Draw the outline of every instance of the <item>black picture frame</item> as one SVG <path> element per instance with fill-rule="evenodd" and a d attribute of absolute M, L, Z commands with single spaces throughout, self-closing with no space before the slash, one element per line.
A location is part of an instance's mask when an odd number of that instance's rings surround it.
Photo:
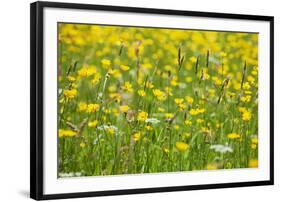
<path fill-rule="evenodd" d="M 246 15 L 222 13 L 187 11 L 177 10 L 142 8 L 113 6 L 95 5 L 68 3 L 46 2 L 35 2 L 30 5 L 30 49 L 31 47 L 30 58 L 31 65 L 30 74 L 30 91 L 31 95 L 30 100 L 30 116 L 31 120 L 30 125 L 30 197 L 37 200 L 70 198 L 115 195 L 149 193 L 160 192 L 183 191 L 191 190 L 208 189 L 251 186 L 270 185 L 274 185 L 274 99 L 274 17 L 270 16 Z M 44 20 L 43 9 L 47 7 L 51 8 L 74 9 L 89 10 L 112 11 L 117 11 L 135 13 L 158 14 L 184 16 L 193 16 L 244 20 L 265 21 L 270 22 L 270 108 L 270 180 L 264 181 L 256 181 L 232 183 L 211 184 L 184 186 L 166 187 L 160 187 L 137 189 L 102 191 L 75 193 L 57 194 L 45 195 L 43 192 L 43 127 L 44 129 L 43 120 L 43 66 L 43 26 Z"/>

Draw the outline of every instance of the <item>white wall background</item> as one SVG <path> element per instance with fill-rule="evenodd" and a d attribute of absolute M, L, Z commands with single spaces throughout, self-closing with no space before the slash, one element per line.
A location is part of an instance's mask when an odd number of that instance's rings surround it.
<path fill-rule="evenodd" d="M 0 201 L 15 201 L 19 202 L 29 200 L 29 6 L 30 0 L 18 0 L 10 1 L 6 0 L 1 2 L 0 11 L 0 119 Z M 281 29 L 281 15 L 279 1 L 275 0 L 258 0 L 252 1 L 248 0 L 195 0 L 191 1 L 187 0 L 174 0 L 170 1 L 158 0 L 134 0 L 130 1 L 126 0 L 85 0 L 81 1 L 75 0 L 67 0 L 76 3 L 84 3 L 127 6 L 161 8 L 202 11 L 221 12 L 263 15 L 271 15 L 275 16 L 275 158 L 275 186 L 269 186 L 210 190 L 166 193 L 105 197 L 96 198 L 72 199 L 67 201 L 93 201 L 108 202 L 113 201 L 117 202 L 136 201 L 171 201 L 175 200 L 186 201 L 225 201 L 229 202 L 246 201 L 280 201 L 281 191 L 281 159 L 279 155 L 281 152 L 281 137 L 280 139 L 281 125 L 279 122 L 281 119 L 281 91 L 278 90 L 281 85 L 281 79 L 277 76 L 281 74 L 281 61 L 279 56 L 281 51 L 280 43 Z"/>

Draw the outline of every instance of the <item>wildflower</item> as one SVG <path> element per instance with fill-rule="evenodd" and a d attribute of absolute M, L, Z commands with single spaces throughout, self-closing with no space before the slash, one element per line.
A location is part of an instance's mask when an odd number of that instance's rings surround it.
<path fill-rule="evenodd" d="M 128 105 L 124 105 L 119 107 L 121 112 L 127 113 L 130 108 Z"/>
<path fill-rule="evenodd" d="M 128 71 L 130 68 L 130 67 L 125 65 L 121 65 L 120 68 L 120 69 L 124 71 Z"/>
<path fill-rule="evenodd" d="M 233 152 L 233 149 L 230 147 L 226 145 L 222 145 L 219 144 L 215 145 L 211 145 L 210 149 L 212 149 L 216 151 L 217 152 L 222 153 L 231 152 L 229 153 Z"/>
<path fill-rule="evenodd" d="M 80 145 L 81 148 L 83 148 L 87 145 L 83 142 L 81 142 Z"/>
<path fill-rule="evenodd" d="M 104 125 L 100 126 L 96 129 L 106 131 L 107 133 L 111 135 L 115 134 L 118 130 L 119 129 L 115 126 L 111 125 Z"/>
<path fill-rule="evenodd" d="M 240 97 L 240 101 L 243 102 L 247 103 L 251 101 L 251 95 L 245 95 L 247 96 L 242 96 Z"/>
<path fill-rule="evenodd" d="M 78 76 L 83 77 L 87 77 L 92 75 L 98 72 L 97 71 L 97 70 L 95 66 L 91 65 L 89 66 L 88 66 L 81 68 L 78 72 Z"/>
<path fill-rule="evenodd" d="M 245 113 L 243 112 L 247 111 L 245 107 L 239 107 L 238 110 L 240 113 Z"/>
<path fill-rule="evenodd" d="M 115 128 L 111 127 L 107 127 L 109 128 L 106 128 L 106 131 L 111 135 L 113 135 L 115 132 Z"/>
<path fill-rule="evenodd" d="M 77 94 L 77 90 L 76 89 L 72 89 L 70 90 L 64 90 L 64 96 L 70 99 L 71 99 L 75 98 Z"/>
<path fill-rule="evenodd" d="M 108 87 L 108 91 L 111 92 L 115 92 L 117 89 L 116 85 L 111 85 Z"/>
<path fill-rule="evenodd" d="M 94 104 L 92 103 L 87 105 L 87 109 L 86 112 L 91 113 L 91 112 L 95 112 L 99 110 L 100 106 L 99 104 Z"/>
<path fill-rule="evenodd" d="M 100 80 L 100 74 L 97 73 L 97 75 L 96 73 L 91 81 L 92 85 L 94 85 L 98 84 L 98 83 Z"/>
<path fill-rule="evenodd" d="M 174 116 L 173 115 L 172 113 L 165 113 L 165 115 L 164 115 L 166 119 L 170 119 Z"/>
<path fill-rule="evenodd" d="M 195 56 L 191 56 L 193 57 L 190 57 L 190 61 L 193 63 L 194 63 L 198 60 L 197 59 Z"/>
<path fill-rule="evenodd" d="M 190 125 L 188 126 L 192 125 L 192 122 L 190 120 L 186 120 L 184 121 L 185 125 Z"/>
<path fill-rule="evenodd" d="M 84 102 L 79 102 L 78 107 L 78 111 L 81 112 L 88 110 L 87 109 L 87 104 Z"/>
<path fill-rule="evenodd" d="M 176 124 L 172 127 L 176 130 L 180 130 L 178 129 L 180 128 L 178 124 Z"/>
<path fill-rule="evenodd" d="M 76 78 L 72 76 L 67 76 L 67 79 L 71 82 L 77 81 L 76 80 Z"/>
<path fill-rule="evenodd" d="M 217 164 L 213 163 L 207 164 L 207 168 L 206 166 L 207 170 L 216 170 L 217 168 Z"/>
<path fill-rule="evenodd" d="M 143 111 L 141 111 L 138 113 L 137 120 L 142 122 L 146 120 L 148 117 L 148 113 Z"/>
<path fill-rule="evenodd" d="M 226 136 L 230 139 L 237 139 L 241 137 L 239 134 L 235 133 L 231 133 Z"/>
<path fill-rule="evenodd" d="M 178 78 L 177 77 L 173 77 L 171 80 L 171 86 L 178 86 L 179 85 Z"/>
<path fill-rule="evenodd" d="M 162 101 L 166 99 L 166 96 L 164 92 L 158 89 L 153 89 L 153 93 L 155 97 L 156 96 L 157 99 L 161 101 Z"/>
<path fill-rule="evenodd" d="M 122 87 L 123 90 L 129 92 L 133 92 L 132 84 L 129 82 L 125 82 L 123 86 Z"/>
<path fill-rule="evenodd" d="M 249 168 L 257 168 L 258 166 L 258 160 L 256 159 L 251 159 L 249 162 L 249 166 L 248 164 Z"/>
<path fill-rule="evenodd" d="M 139 132 L 137 132 L 133 134 L 133 138 L 135 142 L 139 141 L 141 138 L 141 133 Z"/>
<path fill-rule="evenodd" d="M 178 150 L 178 151 L 182 152 L 186 151 L 189 147 L 189 145 L 184 142 L 176 142 L 176 147 Z"/>
<path fill-rule="evenodd" d="M 189 111 L 190 115 L 197 115 L 205 112 L 205 109 L 203 108 L 199 108 L 195 109 L 190 109 Z"/>
<path fill-rule="evenodd" d="M 245 121 L 250 121 L 252 116 L 250 111 L 244 111 L 242 115 L 242 119 Z"/>
<path fill-rule="evenodd" d="M 145 120 L 146 123 L 157 124 L 161 122 L 157 119 L 155 118 L 148 118 Z"/>
<path fill-rule="evenodd" d="M 193 98 L 189 96 L 185 96 L 185 99 L 188 104 L 192 104 L 194 100 L 193 99 Z"/>
<path fill-rule="evenodd" d="M 102 66 L 106 69 L 111 65 L 111 61 L 107 59 L 102 59 L 101 64 L 102 62 Z"/>
<path fill-rule="evenodd" d="M 138 95 L 142 97 L 144 97 L 146 94 L 144 90 L 138 90 Z"/>
<path fill-rule="evenodd" d="M 70 130 L 59 129 L 59 137 L 72 137 L 77 135 L 77 132 Z"/>
<path fill-rule="evenodd" d="M 99 121 L 95 120 L 88 123 L 89 128 L 90 127 L 95 128 L 97 126 L 98 122 Z"/>
<path fill-rule="evenodd" d="M 177 105 L 182 104 L 184 101 L 184 99 L 180 98 L 175 98 L 175 100 L 174 100 Z"/>
<path fill-rule="evenodd" d="M 226 57 L 228 55 L 224 52 L 221 52 L 220 55 L 222 57 Z"/>
<path fill-rule="evenodd" d="M 121 101 L 121 95 L 118 93 L 111 93 L 110 92 L 109 97 L 114 100 L 118 103 Z"/>
<path fill-rule="evenodd" d="M 149 131 L 153 130 L 153 127 L 149 125 L 147 125 L 146 124 L 145 129 Z"/>
<path fill-rule="evenodd" d="M 168 86 L 169 87 L 165 87 L 165 91 L 169 96 L 173 96 L 172 89 L 172 88 Z"/>
<path fill-rule="evenodd" d="M 148 81 L 145 83 L 145 88 L 149 88 L 150 89 L 154 88 L 154 86 L 152 82 Z"/>

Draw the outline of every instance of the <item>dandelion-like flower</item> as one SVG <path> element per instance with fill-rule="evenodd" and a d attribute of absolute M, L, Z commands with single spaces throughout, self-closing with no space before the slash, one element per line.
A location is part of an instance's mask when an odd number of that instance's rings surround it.
<path fill-rule="evenodd" d="M 141 111 L 138 113 L 137 120 L 142 122 L 146 120 L 147 120 L 148 116 L 148 113 L 143 111 Z"/>

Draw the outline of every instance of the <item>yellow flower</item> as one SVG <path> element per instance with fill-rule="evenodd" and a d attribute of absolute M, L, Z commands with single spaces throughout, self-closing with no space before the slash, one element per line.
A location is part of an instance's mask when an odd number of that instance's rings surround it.
<path fill-rule="evenodd" d="M 138 121 L 142 121 L 142 122 L 146 120 L 148 117 L 148 113 L 143 111 L 140 111 L 138 114 L 137 119 Z"/>
<path fill-rule="evenodd" d="M 216 170 L 217 168 L 217 164 L 211 163 L 209 164 L 207 164 L 207 170 Z"/>
<path fill-rule="evenodd" d="M 113 98 L 118 104 L 121 100 L 121 95 L 118 93 L 110 93 L 109 96 L 112 100 Z"/>
<path fill-rule="evenodd" d="M 158 89 L 153 89 L 153 93 L 155 97 L 156 96 L 157 99 L 161 101 L 162 101 L 166 99 L 166 96 L 164 92 Z"/>
<path fill-rule="evenodd" d="M 77 81 L 76 80 L 76 78 L 72 76 L 67 76 L 67 79 L 71 82 Z"/>
<path fill-rule="evenodd" d="M 239 134 L 233 133 L 231 133 L 226 136 L 230 139 L 237 139 L 241 137 Z"/>
<path fill-rule="evenodd" d="M 198 110 L 196 109 L 190 109 L 189 111 L 190 115 L 195 115 L 199 114 Z"/>
<path fill-rule="evenodd" d="M 144 90 L 138 90 L 138 95 L 142 97 L 144 97 L 146 94 Z"/>
<path fill-rule="evenodd" d="M 124 71 L 128 71 L 130 68 L 130 67 L 125 65 L 121 65 L 120 68 L 120 69 Z"/>
<path fill-rule="evenodd" d="M 158 111 L 161 112 L 165 112 L 165 109 L 161 107 L 158 107 Z"/>
<path fill-rule="evenodd" d="M 183 142 L 176 142 L 176 148 L 181 152 L 182 152 L 186 151 L 189 147 L 189 145 Z"/>
<path fill-rule="evenodd" d="M 258 160 L 256 159 L 251 159 L 249 162 L 249 167 L 252 168 L 257 168 L 258 166 Z"/>
<path fill-rule="evenodd" d="M 258 139 L 256 135 L 255 137 L 253 137 L 251 138 L 251 142 L 254 144 L 258 144 Z"/>
<path fill-rule="evenodd" d="M 220 55 L 222 57 L 224 57 L 228 55 L 224 52 L 221 52 Z"/>
<path fill-rule="evenodd" d="M 171 80 L 171 85 L 174 86 L 178 86 L 179 85 L 178 78 L 177 77 L 173 77 Z"/>
<path fill-rule="evenodd" d="M 152 82 L 148 81 L 145 83 L 145 87 L 150 89 L 154 88 L 154 86 Z"/>
<path fill-rule="evenodd" d="M 165 113 L 165 115 L 164 115 L 166 119 L 170 119 L 174 116 L 173 115 L 172 113 Z"/>
<path fill-rule="evenodd" d="M 91 113 L 91 112 L 95 112 L 99 110 L 100 106 L 99 104 L 91 104 L 93 103 L 89 104 L 88 103 L 86 112 Z"/>
<path fill-rule="evenodd" d="M 81 142 L 80 145 L 81 148 L 84 148 L 86 146 L 84 142 Z"/>
<path fill-rule="evenodd" d="M 59 129 L 59 137 L 72 137 L 77 135 L 77 132 L 70 130 Z"/>
<path fill-rule="evenodd" d="M 84 102 L 80 102 L 78 105 L 78 111 L 81 112 L 88 110 L 87 109 L 87 104 Z"/>
<path fill-rule="evenodd" d="M 175 102 L 178 106 L 181 112 L 182 111 L 186 108 L 186 105 L 182 102 L 184 102 L 184 99 L 181 98 L 177 98 L 174 100 Z"/>
<path fill-rule="evenodd" d="M 182 104 L 184 101 L 184 99 L 180 98 L 175 98 L 175 100 L 174 100 L 177 105 Z"/>
<path fill-rule="evenodd" d="M 113 135 L 115 133 L 115 129 L 113 127 L 109 127 L 107 128 L 106 129 L 107 133 L 110 133 L 108 134 Z"/>
<path fill-rule="evenodd" d="M 94 85 L 98 84 L 98 83 L 100 80 L 100 74 L 98 73 L 96 73 L 91 81 L 92 85 Z"/>
<path fill-rule="evenodd" d="M 102 62 L 102 66 L 106 69 L 111 65 L 111 61 L 107 59 L 102 59 L 101 64 Z"/>
<path fill-rule="evenodd" d="M 139 141 L 141 138 L 141 133 L 139 132 L 137 132 L 133 134 L 133 138 L 135 142 Z"/>
<path fill-rule="evenodd" d="M 73 89 L 69 90 L 64 90 L 64 96 L 70 99 L 76 98 L 75 97 L 77 94 L 77 90 L 76 89 Z"/>
<path fill-rule="evenodd" d="M 247 103 L 251 101 L 251 95 L 248 95 L 240 97 L 240 100 L 243 102 Z"/>
<path fill-rule="evenodd" d="M 127 105 L 124 105 L 119 107 L 121 112 L 125 112 L 123 113 L 129 112 L 127 111 L 131 108 Z"/>
<path fill-rule="evenodd" d="M 97 126 L 98 122 L 99 121 L 95 120 L 88 123 L 89 128 L 90 127 L 95 128 Z"/>
<path fill-rule="evenodd" d="M 179 125 L 176 124 L 173 126 L 175 130 L 179 130 L 180 126 L 179 128 Z"/>
<path fill-rule="evenodd" d="M 153 130 L 153 129 L 150 125 L 146 125 L 145 128 L 145 129 L 149 131 Z"/>
<path fill-rule="evenodd" d="M 92 75 L 98 72 L 97 71 L 97 70 L 95 66 L 91 65 L 89 66 L 87 66 L 82 68 L 78 71 L 78 75 L 81 77 L 87 77 Z"/>
<path fill-rule="evenodd" d="M 115 92 L 117 89 L 116 85 L 110 85 L 108 88 L 109 92 Z"/>
<path fill-rule="evenodd" d="M 128 92 L 133 92 L 132 84 L 129 82 L 125 82 L 123 86 L 122 85 L 122 89 Z"/>
<path fill-rule="evenodd" d="M 206 110 L 203 108 L 198 108 L 196 109 L 190 109 L 189 111 L 190 115 L 196 115 L 202 113 L 204 113 Z"/>
<path fill-rule="evenodd" d="M 185 99 L 188 104 L 192 104 L 194 100 L 193 99 L 193 98 L 189 96 L 185 96 Z"/>
<path fill-rule="evenodd" d="M 242 113 L 246 111 L 247 111 L 245 107 L 239 107 L 238 110 L 241 114 Z"/>
<path fill-rule="evenodd" d="M 185 122 L 185 125 L 192 125 L 192 122 L 189 120 L 185 120 L 184 124 Z"/>
<path fill-rule="evenodd" d="M 245 121 L 250 121 L 252 116 L 250 111 L 244 111 L 242 115 L 242 119 Z"/>
<path fill-rule="evenodd" d="M 190 61 L 193 63 L 194 63 L 198 60 L 197 59 L 195 56 L 191 56 L 193 57 L 190 57 Z"/>

